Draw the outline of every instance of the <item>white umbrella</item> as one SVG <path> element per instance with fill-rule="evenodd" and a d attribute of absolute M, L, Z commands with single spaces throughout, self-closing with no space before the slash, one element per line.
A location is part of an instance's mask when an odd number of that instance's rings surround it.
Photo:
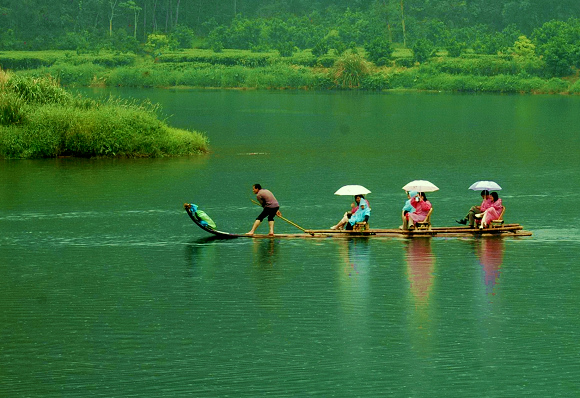
<path fill-rule="evenodd" d="M 360 185 L 346 185 L 337 190 L 334 194 L 344 196 L 365 195 L 372 192 L 371 191 Z"/>
<path fill-rule="evenodd" d="M 492 181 L 478 181 L 470 186 L 469 188 L 470 190 L 479 191 L 487 190 L 490 191 L 500 190 L 502 189 L 496 182 Z"/>
<path fill-rule="evenodd" d="M 402 189 L 406 191 L 429 192 L 433 192 L 439 190 L 439 188 L 432 183 L 428 181 L 424 180 L 415 180 L 405 185 Z"/>

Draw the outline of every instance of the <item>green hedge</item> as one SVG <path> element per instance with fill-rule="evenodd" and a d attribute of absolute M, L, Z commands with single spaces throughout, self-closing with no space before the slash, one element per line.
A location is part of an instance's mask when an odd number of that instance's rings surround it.
<path fill-rule="evenodd" d="M 69 51 L 13 51 L 9 52 L 0 52 L 0 68 L 4 70 L 25 70 L 36 69 L 44 67 L 50 67 L 60 62 L 70 65 L 92 64 L 110 68 L 121 66 L 126 66 L 135 64 L 137 56 L 133 54 L 116 54 L 110 53 L 99 55 L 78 55 Z"/>

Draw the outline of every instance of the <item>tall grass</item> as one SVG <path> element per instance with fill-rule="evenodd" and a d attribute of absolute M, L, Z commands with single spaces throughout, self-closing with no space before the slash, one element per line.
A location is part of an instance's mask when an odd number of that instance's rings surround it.
<path fill-rule="evenodd" d="M 103 156 L 148 157 L 187 155 L 207 152 L 208 139 L 201 133 L 176 129 L 169 126 L 157 117 L 157 106 L 147 103 L 137 103 L 114 99 L 99 101 L 73 96 L 62 88 L 52 79 L 40 79 L 12 76 L 0 71 L 0 156 L 8 158 L 40 158 L 60 156 L 99 157 Z"/>
<path fill-rule="evenodd" d="M 338 88 L 358 88 L 369 73 L 369 66 L 367 61 L 360 55 L 356 53 L 348 52 L 342 56 L 335 62 L 333 74 L 334 80 Z"/>

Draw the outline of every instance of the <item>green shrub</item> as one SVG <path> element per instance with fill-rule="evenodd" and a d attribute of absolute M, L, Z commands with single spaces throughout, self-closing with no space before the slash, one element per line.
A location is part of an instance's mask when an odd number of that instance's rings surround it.
<path fill-rule="evenodd" d="M 390 88 L 396 89 L 400 89 L 402 88 L 406 89 L 415 87 L 419 79 L 418 74 L 416 69 L 407 69 L 407 70 L 396 72 L 389 76 L 389 80 Z"/>
<path fill-rule="evenodd" d="M 544 93 L 560 93 L 568 91 L 569 85 L 569 83 L 559 78 L 552 78 L 543 84 L 540 90 Z"/>
<path fill-rule="evenodd" d="M 18 75 L 22 76 L 26 76 L 34 78 L 40 78 L 48 76 L 52 76 L 56 81 L 65 86 L 90 86 L 99 76 L 103 76 L 107 70 L 104 67 L 89 63 L 77 65 L 58 62 L 54 66 L 40 68 L 40 69 L 23 72 Z"/>
<path fill-rule="evenodd" d="M 425 62 L 434 55 L 435 49 L 434 45 L 429 40 L 425 39 L 419 39 L 414 43 L 412 48 L 413 54 L 413 61 L 421 63 Z"/>
<path fill-rule="evenodd" d="M 333 55 L 326 55 L 319 57 L 317 60 L 317 66 L 328 68 L 332 67 L 335 63 L 337 59 L 337 57 Z"/>
<path fill-rule="evenodd" d="M 2 91 L 0 94 L 0 125 L 6 125 L 17 124 L 21 123 L 24 119 L 26 115 L 25 107 L 26 105 L 24 100 L 18 95 L 14 93 Z"/>
<path fill-rule="evenodd" d="M 347 53 L 336 61 L 333 73 L 334 80 L 338 88 L 350 88 L 359 87 L 364 79 L 366 78 L 369 73 L 369 68 L 367 63 L 360 54 Z"/>
<path fill-rule="evenodd" d="M 27 103 L 50 104 L 69 104 L 74 96 L 59 86 L 58 82 L 52 78 L 35 78 L 17 75 L 12 75 L 5 85 L 6 91 L 12 92 L 21 97 L 23 101 Z"/>
<path fill-rule="evenodd" d="M 574 94 L 580 94 L 580 80 L 577 80 L 569 89 L 569 93 Z"/>
<path fill-rule="evenodd" d="M 368 90 L 383 90 L 391 88 L 389 84 L 389 79 L 387 75 L 380 73 L 375 73 L 373 74 L 369 74 L 368 76 L 364 77 L 361 83 L 361 88 Z"/>
<path fill-rule="evenodd" d="M 386 38 L 378 37 L 368 43 L 366 43 L 364 47 L 367 55 L 367 59 L 372 62 L 379 66 L 386 65 L 391 58 L 393 53 L 393 49 L 391 44 Z"/>
<path fill-rule="evenodd" d="M 395 60 L 395 66 L 401 67 L 410 68 L 414 66 L 414 60 L 411 58 L 399 58 Z"/>

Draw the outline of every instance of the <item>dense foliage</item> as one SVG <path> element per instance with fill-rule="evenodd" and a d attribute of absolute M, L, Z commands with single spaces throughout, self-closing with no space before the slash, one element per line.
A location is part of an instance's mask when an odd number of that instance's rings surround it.
<path fill-rule="evenodd" d="M 226 48 L 242 48 L 291 41 L 299 48 L 312 48 L 333 29 L 338 31 L 342 41 L 346 43 L 355 42 L 360 45 L 378 36 L 388 37 L 389 41 L 405 43 L 421 38 L 428 39 L 438 45 L 437 41 L 448 39 L 446 31 L 460 31 L 465 39 L 476 40 L 475 34 L 494 36 L 510 26 L 527 36 L 546 22 L 554 20 L 562 21 L 580 17 L 580 2 L 576 0 L 547 1 L 543 0 L 440 0 L 434 1 L 420 0 L 196 0 L 0 0 L 0 49 L 22 50 L 27 49 L 67 49 L 89 51 L 101 45 L 129 51 L 146 42 L 150 34 L 171 34 L 175 46 L 190 47 L 195 35 L 206 37 L 220 25 L 230 33 L 223 44 Z"/>
<path fill-rule="evenodd" d="M 0 70 L 0 157 L 13 158 L 37 158 L 63 156 L 93 157 L 98 156 L 125 156 L 130 157 L 179 155 L 199 153 L 207 150 L 207 139 L 199 133 L 171 128 L 157 118 L 155 106 L 144 103 L 140 104 L 111 99 L 104 101 L 97 101 L 76 97 L 59 86 L 54 80 L 45 78 L 38 79 L 8 74 Z"/>

